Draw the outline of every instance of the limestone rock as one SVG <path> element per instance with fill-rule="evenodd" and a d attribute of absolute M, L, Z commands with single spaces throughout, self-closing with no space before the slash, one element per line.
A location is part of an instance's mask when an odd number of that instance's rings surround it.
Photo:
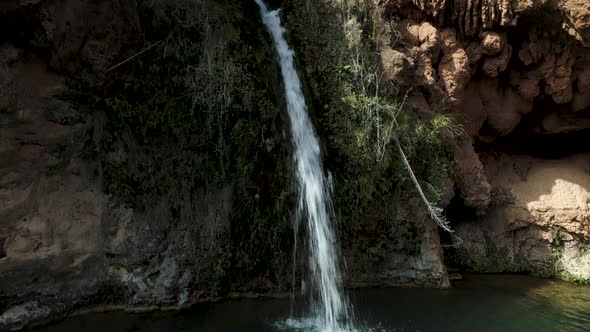
<path fill-rule="evenodd" d="M 466 205 L 482 211 L 488 207 L 491 198 L 490 193 L 490 186 L 486 178 L 484 168 L 478 156 L 475 152 L 470 142 L 464 140 L 459 142 L 455 149 L 455 161 L 458 168 L 459 176 L 461 180 L 457 185 L 459 190 Z"/>
<path fill-rule="evenodd" d="M 579 113 L 556 113 L 548 113 L 541 121 L 542 126 L 545 132 L 550 133 L 565 133 L 574 131 L 584 129 L 590 128 L 590 118 Z"/>
<path fill-rule="evenodd" d="M 590 224 L 584 221 L 590 220 L 590 175 L 587 171 L 590 160 L 587 156 L 579 156 L 564 160 L 552 161 L 533 161 L 525 181 L 520 181 L 513 184 L 511 190 L 518 202 L 524 205 L 535 219 L 536 224 L 544 226 L 558 226 L 569 232 L 577 234 L 590 240 Z"/>
<path fill-rule="evenodd" d="M 21 51 L 17 48 L 9 44 L 3 44 L 5 45 L 0 45 L 0 63 L 6 65 L 4 64 L 9 64 L 17 59 L 20 55 Z"/>
<path fill-rule="evenodd" d="M 405 31 L 406 36 L 408 36 L 411 41 L 417 43 L 415 44 L 420 44 L 419 39 L 419 35 L 420 25 L 418 24 L 411 23 L 407 23 L 406 27 L 404 33 Z"/>
<path fill-rule="evenodd" d="M 590 253 L 583 249 L 583 243 L 570 236 L 567 238 L 560 238 L 555 240 L 563 243 L 561 250 L 562 254 L 557 264 L 558 271 L 561 270 L 571 276 L 574 276 L 582 280 L 590 280 Z"/>
<path fill-rule="evenodd" d="M 476 137 L 479 131 L 482 127 L 487 119 L 487 116 L 479 90 L 479 84 L 471 81 L 466 88 L 465 93 L 465 97 L 462 104 L 458 110 L 464 115 L 463 126 L 467 134 L 471 137 Z"/>
<path fill-rule="evenodd" d="M 412 57 L 415 59 L 417 79 L 421 85 L 431 86 L 431 85 L 435 84 L 435 75 L 436 73 L 433 67 L 432 59 L 429 54 L 418 47 L 414 47 L 411 49 Z"/>
<path fill-rule="evenodd" d="M 533 34 L 529 34 L 529 41 L 524 42 L 522 46 L 518 52 L 519 58 L 523 63 L 526 66 L 537 63 L 542 60 L 550 53 L 552 45 L 550 40 L 544 39 L 540 39 L 536 34 L 532 33 Z"/>
<path fill-rule="evenodd" d="M 40 12 L 41 22 L 52 48 L 51 53 L 51 64 L 53 68 L 66 72 L 90 82 L 102 78 L 107 69 L 126 59 L 137 46 L 140 38 L 140 28 L 136 0 L 128 1 L 115 0 L 98 2 L 87 0 L 74 0 L 60 1 L 53 0 L 42 2 Z"/>
<path fill-rule="evenodd" d="M 541 94 L 540 83 L 541 78 L 533 72 L 530 72 L 522 74 L 514 71 L 510 73 L 511 77 L 511 85 L 517 89 L 519 95 L 528 101 L 532 101 Z"/>
<path fill-rule="evenodd" d="M 589 106 L 590 108 L 590 93 L 586 92 L 588 93 L 575 93 L 572 99 L 572 110 L 575 112 L 579 112 L 588 109 Z"/>
<path fill-rule="evenodd" d="M 590 2 L 583 0 L 562 0 L 558 2 L 558 7 L 566 18 L 564 21 L 564 28 L 568 33 L 579 41 L 585 47 L 590 47 Z"/>
<path fill-rule="evenodd" d="M 396 81 L 408 82 L 413 72 L 414 64 L 413 60 L 399 51 L 396 51 L 386 46 L 381 52 L 381 59 L 384 71 L 384 77 L 389 80 Z"/>
<path fill-rule="evenodd" d="M 453 181 L 449 175 L 445 173 L 443 177 L 443 187 L 444 189 L 439 202 L 438 201 L 438 206 L 448 206 L 455 194 L 455 189 L 454 187 L 455 185 Z"/>
<path fill-rule="evenodd" d="M 40 318 L 44 318 L 48 316 L 51 312 L 55 310 L 47 306 L 42 306 L 33 301 L 18 305 L 10 308 L 0 315 L 0 326 L 19 326 L 20 323 L 27 321 L 33 321 Z"/>
<path fill-rule="evenodd" d="M 460 31 L 467 36 L 474 36 L 486 29 L 491 29 L 499 26 L 503 27 L 515 25 L 520 14 L 540 5 L 540 4 L 546 0 L 536 1 L 486 0 L 476 1 L 461 0 L 457 1 L 453 1 L 453 17 L 459 26 Z"/>
<path fill-rule="evenodd" d="M 426 22 L 421 24 L 418 30 L 418 39 L 421 44 L 422 49 L 430 51 L 433 58 L 437 58 L 439 53 L 440 48 L 441 38 L 439 31 L 433 26 L 430 23 Z"/>
<path fill-rule="evenodd" d="M 532 104 L 521 97 L 511 89 L 500 90 L 497 81 L 493 80 L 480 81 L 479 90 L 482 101 L 485 106 L 485 111 L 487 115 L 488 124 L 502 136 L 509 134 L 514 129 L 521 119 L 521 114 L 526 113 L 532 108 Z"/>
<path fill-rule="evenodd" d="M 431 119 L 434 114 L 430 106 L 425 98 L 423 94 L 419 93 L 420 94 L 413 95 L 408 97 L 407 102 L 409 106 L 416 110 L 420 117 L 424 119 Z"/>
<path fill-rule="evenodd" d="M 574 112 L 578 112 L 590 107 L 590 59 L 588 59 L 580 63 L 578 68 L 576 68 L 577 76 L 576 78 L 577 82 L 576 91 L 574 94 L 572 101 L 572 107 Z"/>
<path fill-rule="evenodd" d="M 510 59 L 512 51 L 512 46 L 508 45 L 502 50 L 501 54 L 495 57 L 489 57 L 485 59 L 482 67 L 484 72 L 488 77 L 495 78 L 501 73 L 507 69 Z"/>
<path fill-rule="evenodd" d="M 523 125 L 523 130 L 532 134 L 563 133 L 590 128 L 588 113 L 590 106 L 590 2 L 585 0 L 452 0 L 384 0 L 387 15 L 404 20 L 411 51 L 407 54 L 416 62 L 416 80 L 427 100 L 448 100 L 451 108 L 469 136 L 490 142 L 501 136 L 510 135 L 522 120 L 522 115 L 532 113 Z M 557 269 L 584 279 L 590 276 L 590 255 L 579 248 L 588 240 L 588 178 L 590 160 L 586 158 L 557 161 L 546 161 L 528 157 L 501 157 L 503 165 L 499 167 L 493 157 L 476 154 L 470 143 L 459 139 L 454 156 L 460 180 L 454 185 L 466 205 L 484 213 L 479 222 L 459 225 L 456 233 L 466 241 L 459 252 L 466 266 L 475 271 L 534 271 L 551 274 Z M 417 109 L 429 110 L 419 99 Z M 529 190 L 538 190 L 532 197 L 527 196 Z M 561 253 L 559 260 L 555 255 L 557 251 Z"/>
<path fill-rule="evenodd" d="M 572 67 L 575 61 L 570 52 L 566 52 L 560 55 L 549 55 L 543 64 L 541 70 L 544 76 L 546 84 L 545 89 L 545 93 L 552 96 L 554 101 L 558 104 L 564 104 L 570 102 L 573 96 L 572 81 Z"/>
<path fill-rule="evenodd" d="M 552 275 L 558 270 L 562 270 L 574 276 L 587 280 L 590 276 L 589 254 L 582 249 L 582 244 L 590 239 L 590 177 L 589 169 L 590 159 L 589 155 L 581 155 L 561 160 L 546 160 L 523 156 L 502 156 L 488 159 L 485 165 L 488 177 L 495 193 L 494 207 L 486 217 L 476 223 L 467 223 L 456 227 L 457 234 L 465 240 L 465 245 L 458 250 L 461 262 L 473 270 L 483 272 L 531 272 L 539 274 Z"/>
<path fill-rule="evenodd" d="M 485 49 L 485 54 L 490 55 L 495 55 L 501 52 L 504 48 L 506 41 L 506 37 L 496 32 L 490 31 L 485 31 L 482 36 L 482 44 L 484 51 Z"/>
<path fill-rule="evenodd" d="M 471 77 L 469 63 L 467 55 L 464 49 L 459 44 L 457 41 L 455 32 L 448 29 L 442 32 L 443 48 L 443 56 L 438 67 L 438 72 L 440 76 L 441 84 L 442 88 L 446 91 L 450 102 L 454 105 L 458 105 L 462 101 L 465 86 Z"/>
<path fill-rule="evenodd" d="M 466 48 L 465 46 L 465 51 L 467 55 L 469 60 L 469 64 L 473 66 L 474 65 L 478 63 L 484 54 L 484 50 L 482 45 L 480 44 L 482 43 L 474 42 L 469 42 L 469 43 Z"/>
<path fill-rule="evenodd" d="M 421 11 L 429 14 L 430 15 L 437 16 L 438 14 L 443 12 L 447 0 L 412 0 L 412 1 Z"/>
<path fill-rule="evenodd" d="M 354 252 L 347 252 L 351 249 L 343 248 L 346 259 L 349 273 L 346 278 L 346 284 L 356 287 L 381 286 L 415 286 L 445 288 L 450 287 L 448 276 L 442 257 L 442 249 L 437 224 L 429 218 L 425 209 L 418 208 L 422 203 L 418 198 L 412 198 L 407 201 L 407 205 L 396 210 L 395 215 L 389 222 L 395 225 L 396 232 L 409 232 L 397 243 L 386 241 L 382 242 L 384 246 L 375 246 L 375 240 L 371 240 L 368 244 L 367 254 L 362 254 L 358 249 Z M 381 228 L 388 223 L 376 222 L 361 231 L 363 235 L 358 240 L 368 236 L 379 241 L 388 234 L 387 228 Z M 366 262 L 367 256 L 373 258 L 378 268 L 373 264 Z M 421 235 L 418 239 L 414 239 L 412 234 L 416 229 Z"/>

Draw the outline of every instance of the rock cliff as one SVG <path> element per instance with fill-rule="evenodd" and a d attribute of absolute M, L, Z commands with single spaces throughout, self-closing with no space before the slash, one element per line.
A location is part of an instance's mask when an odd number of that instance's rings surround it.
<path fill-rule="evenodd" d="M 293 208 L 295 195 L 278 69 L 255 3 L 224 0 L 108 1 L 31 0 L 0 3 L 0 328 L 16 328 L 61 317 L 80 308 L 94 305 L 181 306 L 227 296 L 250 294 L 280 294 L 290 288 Z M 334 208 L 346 265 L 345 283 L 350 286 L 450 286 L 446 267 L 477 272 L 527 272 L 579 281 L 590 280 L 590 150 L 582 144 L 590 128 L 590 3 L 584 0 L 394 0 L 352 1 L 344 8 L 333 1 L 288 0 L 280 3 L 296 54 L 312 116 L 322 140 L 326 166 L 334 176 Z M 439 231 L 424 209 L 392 143 L 391 136 L 397 134 L 429 200 L 444 208 L 462 244 Z M 304 261 L 297 264 L 297 276 L 304 268 Z"/>
<path fill-rule="evenodd" d="M 15 1 L 0 7 L 0 236 L 0 328 L 17 328 L 62 317 L 82 307 L 107 305 L 177 307 L 228 296 L 281 294 L 290 288 L 294 190 L 292 186 L 289 149 L 277 63 L 254 2 L 212 1 L 63 1 Z M 345 278 L 349 286 L 387 285 L 448 287 L 437 227 L 424 212 L 415 214 L 421 203 L 402 191 L 391 191 L 379 206 L 370 202 L 383 185 L 376 180 L 369 184 L 373 191 L 366 190 L 366 168 L 355 167 L 365 155 L 351 155 L 346 134 L 339 133 L 327 139 L 328 165 L 338 176 L 336 210 L 339 215 L 344 256 L 350 268 Z M 314 63 L 317 39 L 296 27 L 304 15 L 291 7 L 289 19 L 302 63 Z M 318 72 L 308 71 L 319 76 L 308 82 L 311 94 L 332 86 L 339 78 L 333 71 L 320 76 Z M 335 96 L 309 96 L 319 125 L 322 121 L 323 104 Z M 333 37 L 342 32 L 341 20 L 318 31 Z M 325 139 L 336 121 L 317 126 Z M 335 58 L 327 58 L 324 69 L 333 68 Z M 395 202 L 410 199 L 412 204 L 400 205 Z M 325 13 L 336 19 L 335 11 Z M 401 185 L 395 180 L 389 186 Z"/>
<path fill-rule="evenodd" d="M 588 84 L 590 3 L 586 1 L 513 1 L 493 0 L 471 1 L 393 1 L 378 1 L 383 14 L 405 38 L 398 38 L 393 46 L 388 39 L 384 43 L 409 57 L 416 67 L 414 93 L 435 111 L 440 99 L 444 99 L 468 137 L 457 142 L 455 157 L 457 175 L 454 185 L 456 196 L 450 210 L 459 205 L 462 212 L 454 215 L 458 235 L 466 241 L 460 248 L 447 250 L 448 263 L 472 271 L 504 272 L 529 272 L 577 280 L 587 280 L 588 270 L 585 247 L 589 239 L 585 231 L 589 215 L 587 198 L 588 190 L 587 149 L 581 141 L 562 138 L 568 135 L 584 139 L 590 124 L 590 88 Z M 424 102 L 415 105 L 424 110 Z M 392 78 L 403 82 L 402 76 Z"/>

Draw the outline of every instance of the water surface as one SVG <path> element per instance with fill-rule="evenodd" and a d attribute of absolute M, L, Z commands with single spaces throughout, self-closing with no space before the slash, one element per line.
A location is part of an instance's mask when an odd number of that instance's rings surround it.
<path fill-rule="evenodd" d="M 427 332 L 432 331 L 492 331 L 497 332 L 512 331 L 555 332 L 590 331 L 590 287 L 563 282 L 543 280 L 525 276 L 511 275 L 468 275 L 464 280 L 455 282 L 453 288 L 447 290 L 425 289 L 371 289 L 355 290 L 350 292 L 355 314 L 355 325 L 359 331 Z M 182 312 L 162 312 L 138 314 L 119 312 L 92 314 L 77 317 L 37 330 L 47 332 L 118 332 L 247 331 L 258 332 L 283 331 L 276 322 L 284 322 L 289 316 L 290 305 L 289 300 L 257 299 L 198 305 Z"/>

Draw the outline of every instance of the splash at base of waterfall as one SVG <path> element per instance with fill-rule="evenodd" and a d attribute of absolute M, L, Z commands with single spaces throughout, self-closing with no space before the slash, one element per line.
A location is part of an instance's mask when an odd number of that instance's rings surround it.
<path fill-rule="evenodd" d="M 327 329 L 324 323 L 321 319 L 317 318 L 288 318 L 288 319 L 277 322 L 273 325 L 278 329 L 287 331 L 308 332 L 375 332 L 379 332 L 382 330 L 376 329 L 367 329 L 357 330 L 352 324 L 348 326 L 338 326 L 336 330 L 331 330 Z"/>

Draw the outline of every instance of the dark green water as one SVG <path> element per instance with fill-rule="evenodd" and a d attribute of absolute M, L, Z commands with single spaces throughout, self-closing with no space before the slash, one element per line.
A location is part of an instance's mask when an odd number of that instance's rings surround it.
<path fill-rule="evenodd" d="M 525 276 L 499 275 L 473 275 L 454 283 L 454 288 L 447 290 L 419 289 L 368 289 L 351 291 L 351 299 L 354 305 L 355 319 L 358 331 L 395 331 L 399 332 L 456 331 L 510 331 L 557 332 L 590 331 L 590 287 L 555 281 L 542 280 Z M 276 325 L 277 321 L 285 320 L 289 315 L 290 305 L 288 300 L 258 299 L 199 305 L 183 312 L 135 314 L 116 312 L 80 316 L 37 330 L 49 332 L 133 332 L 228 331 L 282 331 Z"/>

